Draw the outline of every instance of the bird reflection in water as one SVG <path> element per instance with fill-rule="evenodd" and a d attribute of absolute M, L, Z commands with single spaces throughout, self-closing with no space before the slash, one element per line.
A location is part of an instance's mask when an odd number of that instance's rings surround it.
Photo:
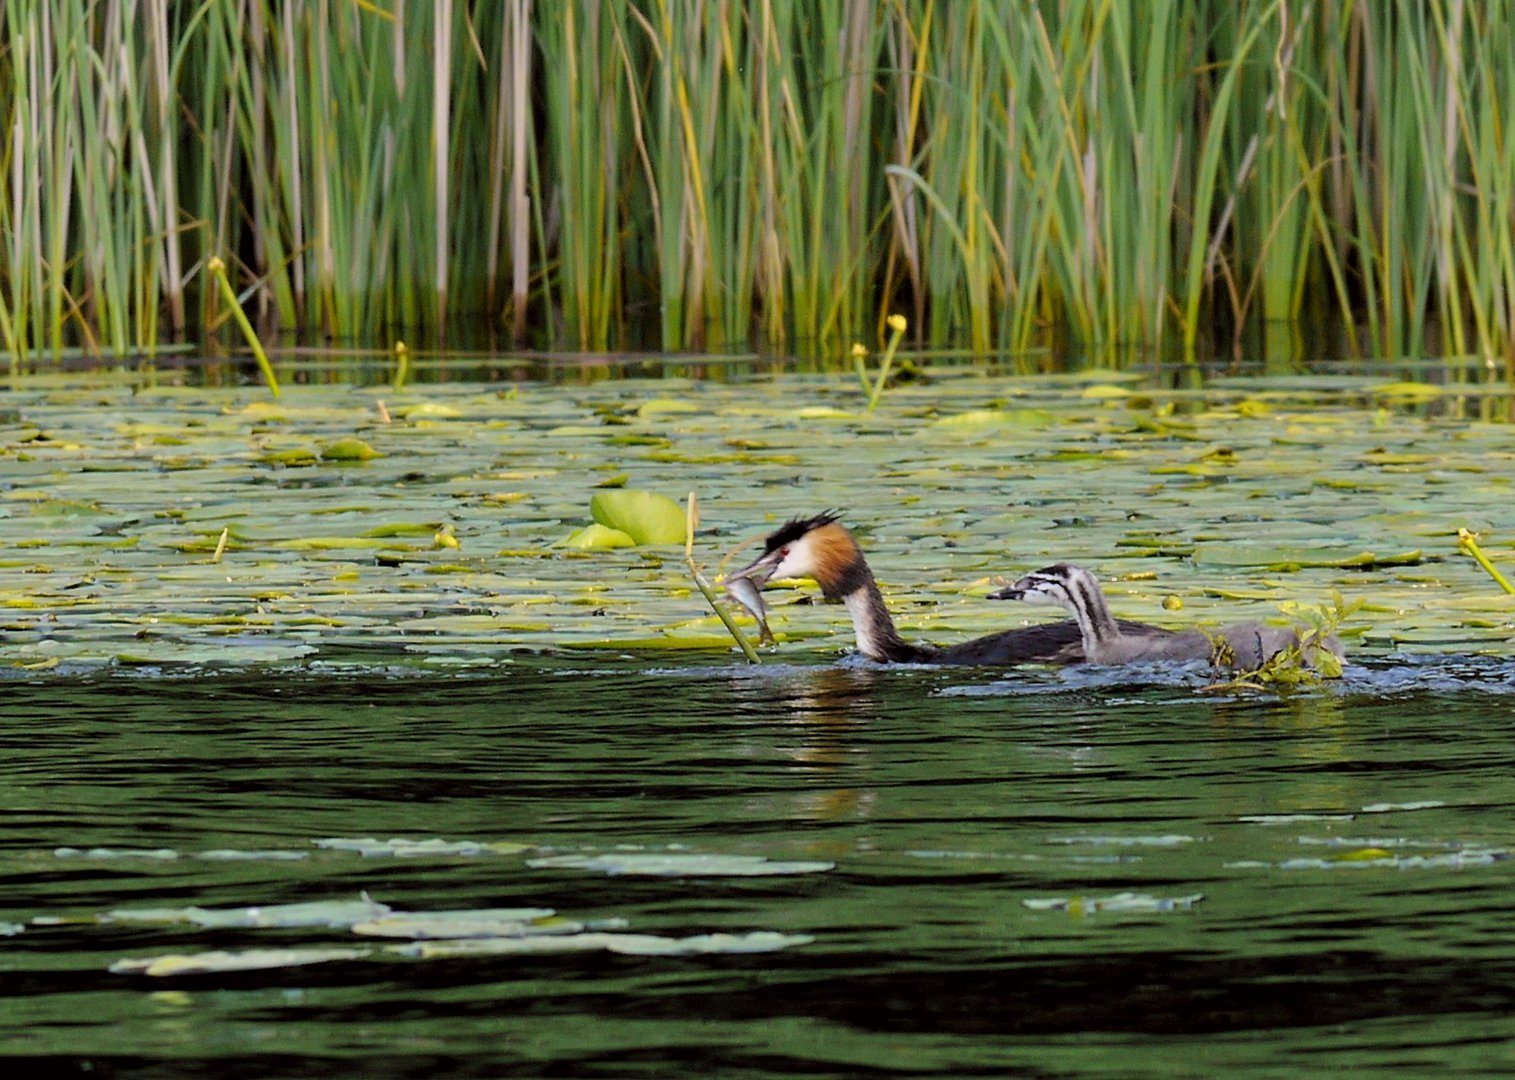
<path fill-rule="evenodd" d="M 870 743 L 863 735 L 880 710 L 874 690 L 884 671 L 828 666 L 786 668 L 780 678 L 762 678 L 768 709 L 781 718 L 791 739 L 774 742 L 773 748 L 804 772 L 812 790 L 801 793 L 787 816 L 816 822 L 868 818 L 878 793 L 859 783 L 869 770 Z"/>

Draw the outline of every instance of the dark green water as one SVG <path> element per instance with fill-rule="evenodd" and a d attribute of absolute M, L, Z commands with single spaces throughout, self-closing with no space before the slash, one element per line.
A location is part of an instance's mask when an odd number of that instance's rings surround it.
<path fill-rule="evenodd" d="M 1498 1074 L 1515 1069 L 1514 775 L 1515 681 L 1507 662 L 1439 660 L 1410 668 L 1354 669 L 1341 687 L 1313 696 L 1212 699 L 1171 678 L 788 667 L 751 670 L 536 663 L 458 679 L 301 676 L 15 680 L 0 685 L 1 922 L 0 1043 L 9 1075 L 421 1076 L 1320 1075 L 1370 1067 L 1426 1075 Z M 411 911 L 534 906 L 669 937 L 773 930 L 813 941 L 758 955 L 627 956 L 604 952 L 413 959 L 339 928 L 221 929 L 96 922 L 111 909 L 246 906 L 360 898 Z M 530 865 L 545 854 L 668 851 L 834 863 L 823 872 L 777 877 L 647 876 Z M 269 947 L 358 945 L 367 955 L 310 966 L 158 978 L 109 972 L 121 958 Z M 527 852 L 401 857 L 316 847 L 315 839 L 365 837 L 520 842 Z M 1134 910 L 1088 910 L 1090 901 L 1130 892 Z M 1048 910 L 1037 902 L 1082 897 L 1084 911 Z M 261 858 L 205 859 L 224 848 Z"/>

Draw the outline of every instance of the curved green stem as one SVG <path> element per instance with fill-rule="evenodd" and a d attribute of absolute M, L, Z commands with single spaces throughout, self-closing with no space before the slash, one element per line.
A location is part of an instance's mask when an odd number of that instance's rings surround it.
<path fill-rule="evenodd" d="M 207 269 L 216 280 L 223 296 L 248 342 L 273 397 L 277 399 L 282 397 L 280 386 L 268 357 L 229 282 L 224 262 L 218 257 L 211 257 L 207 263 Z"/>

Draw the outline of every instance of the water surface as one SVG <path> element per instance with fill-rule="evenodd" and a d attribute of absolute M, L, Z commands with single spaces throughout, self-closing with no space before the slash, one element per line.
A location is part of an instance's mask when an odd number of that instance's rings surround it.
<path fill-rule="evenodd" d="M 819 665 L 740 669 L 594 659 L 521 662 L 455 677 L 298 674 L 12 679 L 4 683 L 0 916 L 0 1047 L 25 1073 L 51 1066 L 93 1075 L 725 1075 L 1317 1075 L 1367 1066 L 1463 1076 L 1515 1069 L 1515 915 L 1509 902 L 1514 788 L 1508 753 L 1515 703 L 1508 661 L 1451 658 L 1353 668 L 1338 688 L 1291 696 L 1213 697 L 1173 672 L 983 673 Z M 110 911 L 360 900 L 408 911 L 544 906 L 569 919 L 667 938 L 769 932 L 796 943 L 769 953 L 636 956 L 598 950 L 534 956 L 406 956 L 344 927 L 219 928 L 99 920 Z M 532 863 L 555 855 L 743 855 L 831 868 L 778 876 L 642 875 Z M 359 956 L 309 966 L 164 977 L 110 972 L 124 958 L 305 946 L 357 949 Z M 369 838 L 521 844 L 463 854 L 370 855 L 314 842 Z"/>

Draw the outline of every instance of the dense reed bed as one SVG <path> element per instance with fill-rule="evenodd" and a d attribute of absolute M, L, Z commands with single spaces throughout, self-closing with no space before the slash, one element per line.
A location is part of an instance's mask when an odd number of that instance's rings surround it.
<path fill-rule="evenodd" d="M 13 355 L 81 349 L 119 355 L 216 328 L 226 315 L 205 268 L 214 255 L 228 262 L 245 305 L 270 325 L 309 341 L 432 337 L 472 319 L 512 342 L 584 349 L 754 347 L 840 357 L 855 338 L 879 342 L 888 313 L 908 313 L 914 344 L 1000 351 L 1069 343 L 1095 351 L 1127 344 L 1226 347 L 1247 329 L 1282 320 L 1335 320 L 1364 354 L 1515 355 L 1515 149 L 1515 0 L 794 0 L 313 0 L 303 3 L 256 0 L 9 0 L 0 10 L 0 165 L 0 344 Z"/>

